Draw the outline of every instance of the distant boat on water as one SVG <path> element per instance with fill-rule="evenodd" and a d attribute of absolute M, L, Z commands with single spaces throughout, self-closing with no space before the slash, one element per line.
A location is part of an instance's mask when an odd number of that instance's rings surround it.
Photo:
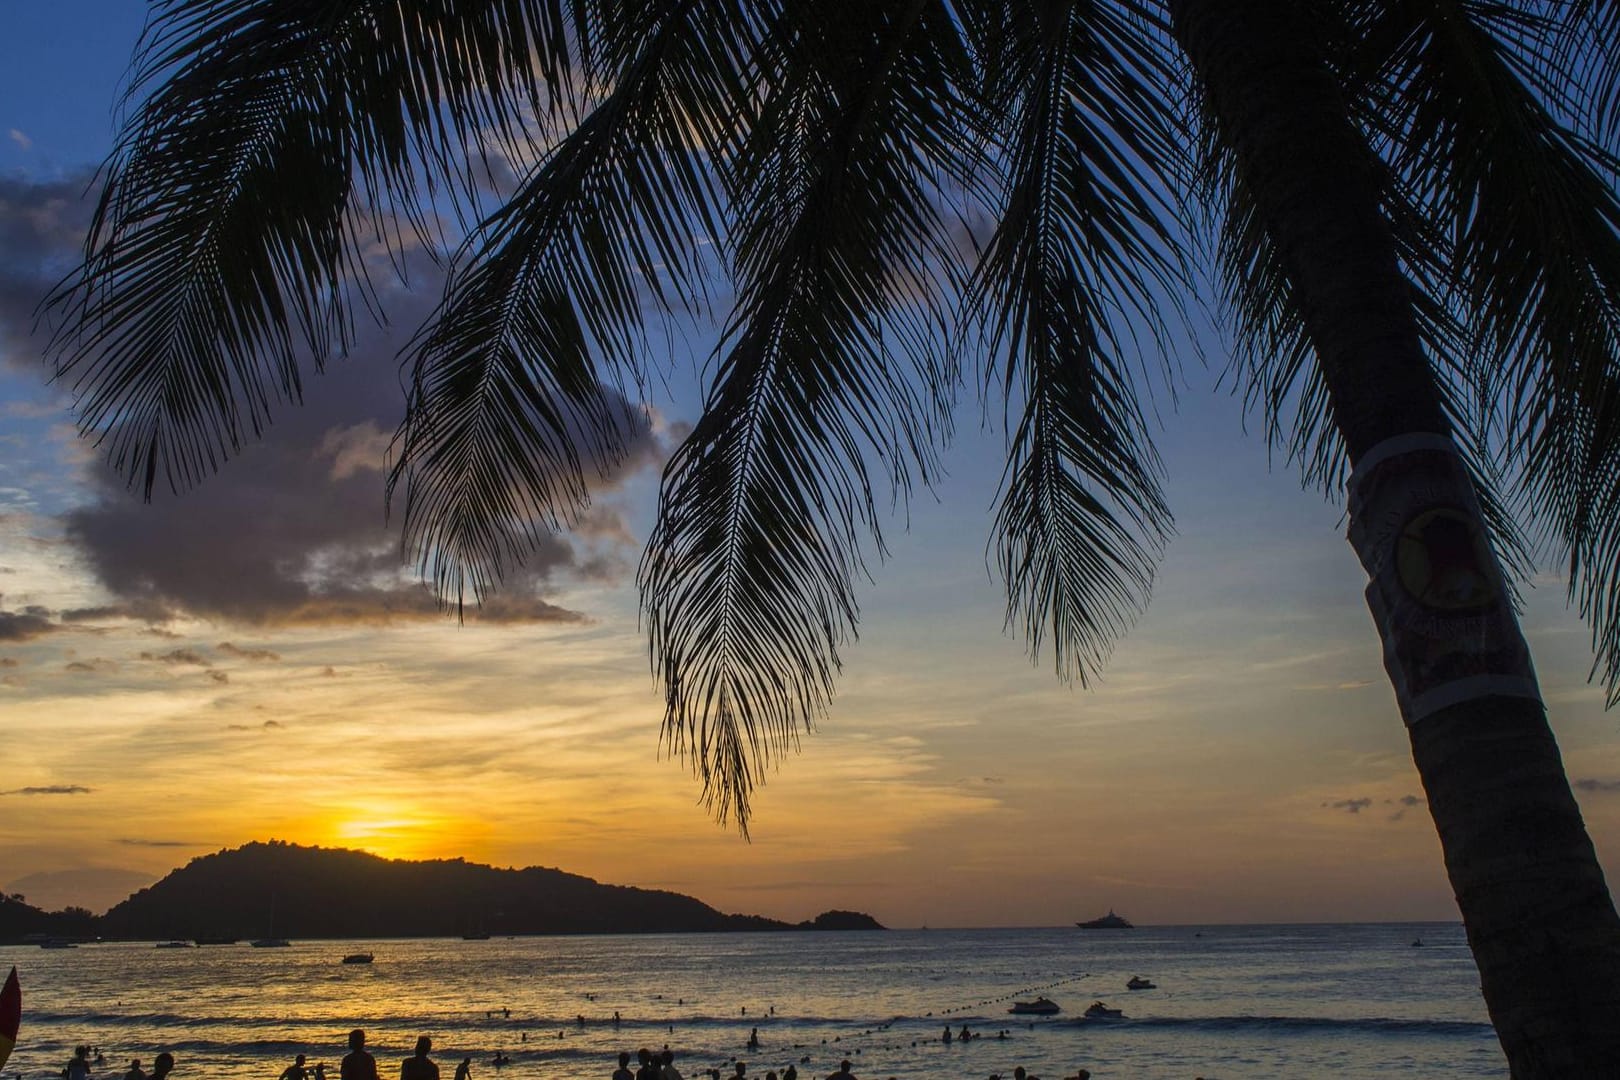
<path fill-rule="evenodd" d="M 1127 989 L 1132 990 L 1149 990 L 1157 988 L 1155 983 L 1144 977 L 1134 976 L 1127 981 Z"/>
<path fill-rule="evenodd" d="M 290 940 L 274 936 L 274 927 L 276 899 L 272 894 L 270 905 L 269 932 L 266 937 L 250 941 L 251 946 L 257 948 L 282 948 L 291 946 Z"/>
<path fill-rule="evenodd" d="M 1117 914 L 1111 908 L 1106 916 L 1082 922 L 1077 922 L 1076 926 L 1083 929 L 1130 929 L 1134 928 L 1133 924 L 1125 918 Z"/>
<path fill-rule="evenodd" d="M 74 949 L 78 947 L 77 943 L 63 939 L 57 938 L 49 938 L 39 943 L 39 947 L 43 949 Z"/>
<path fill-rule="evenodd" d="M 1056 1003 L 1043 997 L 1039 997 L 1033 1001 L 1018 1001 L 1008 1010 L 1010 1014 L 1021 1015 L 1052 1015 L 1061 1011 L 1061 1007 Z"/>
<path fill-rule="evenodd" d="M 374 960 L 374 954 L 369 952 L 344 955 L 340 963 L 347 964 L 371 964 Z"/>
<path fill-rule="evenodd" d="M 188 949 L 193 947 L 192 943 L 188 941 L 175 939 L 156 943 L 155 947 L 159 949 Z"/>

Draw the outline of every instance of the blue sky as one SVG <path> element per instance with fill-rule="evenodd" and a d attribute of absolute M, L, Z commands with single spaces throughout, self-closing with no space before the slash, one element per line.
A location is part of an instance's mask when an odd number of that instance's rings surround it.
<path fill-rule="evenodd" d="M 1337 507 L 1309 490 L 1245 428 L 1239 401 L 1216 387 L 1218 371 L 1192 364 L 1159 436 L 1177 528 L 1149 607 L 1093 690 L 1063 687 L 1001 630 L 1003 599 L 986 554 L 1003 442 L 966 403 L 944 481 L 887 529 L 893 557 L 861 592 L 863 620 L 830 715 L 762 791 L 751 844 L 707 821 L 687 770 L 659 754 L 659 708 L 637 623 L 632 567 L 651 519 L 657 470 L 693 404 L 653 396 L 654 424 L 634 461 L 601 490 L 590 522 L 543 554 L 504 620 L 457 627 L 418 611 L 425 598 L 388 559 L 397 539 L 382 519 L 382 456 L 399 407 L 394 349 L 432 294 L 395 290 L 398 325 L 371 334 L 254 448 L 199 491 L 142 508 L 72 433 L 63 388 L 47 386 L 14 302 L 0 339 L 0 608 L 19 632 L 0 642 L 0 725 L 8 734 L 0 802 L 0 884 L 46 903 L 107 904 L 195 854 L 269 836 L 412 856 L 464 855 L 503 864 L 551 864 L 609 881 L 681 889 L 723 908 L 798 919 L 830 907 L 859 907 L 894 925 L 1058 924 L 1115 907 L 1144 922 L 1447 918 L 1455 913 Z M 76 196 L 112 143 L 115 95 L 144 9 L 133 3 L 12 4 L 0 61 L 0 236 L 25 237 L 0 251 L 0 283 L 18 296 L 58 267 L 83 211 Z M 1525 621 L 1569 770 L 1603 859 L 1620 865 L 1620 742 L 1588 673 L 1588 637 L 1551 573 L 1530 592 Z M 128 614 L 156 596 L 176 609 L 161 623 Z"/>

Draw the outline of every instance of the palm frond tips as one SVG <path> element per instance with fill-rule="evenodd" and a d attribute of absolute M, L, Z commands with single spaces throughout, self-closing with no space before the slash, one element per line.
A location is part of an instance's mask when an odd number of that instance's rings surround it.
<path fill-rule="evenodd" d="M 974 279 L 974 310 L 989 323 L 994 356 L 1010 403 L 1021 402 L 996 522 L 998 560 L 1009 594 L 1008 623 L 1021 622 L 1034 655 L 1049 633 L 1058 674 L 1085 682 L 1095 672 L 1150 590 L 1155 561 L 1172 525 L 1159 483 L 1160 467 L 1135 390 L 1135 377 L 1155 365 L 1142 363 L 1141 349 L 1163 361 L 1171 332 L 1163 312 L 1176 310 L 1176 291 L 1185 283 L 1164 176 L 1153 171 L 1179 157 L 1163 94 L 1174 81 L 1142 15 L 1087 3 L 1045 3 L 1010 7 L 981 50 L 997 71 L 998 110 L 1008 118 L 1001 154 L 1006 175 L 1003 214 Z"/>
<path fill-rule="evenodd" d="M 852 583 L 863 571 L 863 535 L 882 551 L 875 468 L 886 470 L 892 493 L 903 498 L 915 475 L 927 483 L 945 423 L 933 406 L 948 398 L 949 368 L 940 336 L 954 256 L 936 211 L 940 164 L 960 151 L 962 135 L 948 117 L 958 89 L 939 39 L 958 32 L 939 5 L 915 2 L 906 12 L 800 5 L 771 29 L 778 68 L 735 173 L 733 241 L 740 293 L 703 418 L 666 468 L 659 517 L 640 571 L 654 670 L 666 686 L 665 738 L 673 751 L 691 761 L 712 813 L 747 830 L 751 795 L 772 760 L 824 711 L 839 665 L 839 646 L 854 632 L 858 609 Z"/>
<path fill-rule="evenodd" d="M 676 1 L 639 7 L 638 48 L 611 80 L 611 92 L 531 173 L 503 210 L 485 223 L 452 276 L 443 302 L 414 346 L 411 405 L 398 436 L 399 455 L 389 494 L 405 484 L 405 542 L 447 603 L 482 600 L 510 566 L 583 507 L 588 496 L 586 462 L 607 468 L 622 455 L 627 434 L 642 422 L 600 384 L 639 375 L 642 328 L 671 293 L 699 305 L 718 231 L 716 166 L 750 96 L 748 21 L 719 21 L 721 3 Z"/>

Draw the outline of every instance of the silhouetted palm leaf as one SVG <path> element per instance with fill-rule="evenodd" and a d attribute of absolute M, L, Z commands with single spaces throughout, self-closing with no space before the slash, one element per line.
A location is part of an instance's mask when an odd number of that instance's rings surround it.
<path fill-rule="evenodd" d="M 992 156 L 1007 175 L 998 226 L 976 271 L 974 305 L 990 325 L 990 343 L 1010 405 L 1022 401 L 996 524 L 1000 565 L 1009 593 L 1008 623 L 1021 620 L 1034 653 L 1049 628 L 1057 672 L 1085 680 L 1098 669 L 1134 611 L 1144 602 L 1171 519 L 1158 483 L 1158 463 L 1136 395 L 1142 348 L 1162 353 L 1168 343 L 1163 311 L 1175 309 L 1183 286 L 1166 178 L 1153 172 L 1180 159 L 1165 96 L 1174 79 L 1163 52 L 1152 47 L 1153 15 L 1133 5 L 1099 5 L 1082 1 L 1016 5 L 1005 10 L 1006 24 L 982 29 L 997 107 L 991 127 L 1004 131 Z"/>
<path fill-rule="evenodd" d="M 1524 503 L 1520 517 L 1568 553 L 1571 595 L 1594 627 L 1594 644 L 1612 702 L 1620 698 L 1620 507 L 1614 491 L 1620 475 L 1620 393 L 1614 363 L 1620 352 L 1620 203 L 1604 175 L 1614 176 L 1614 163 L 1551 114 L 1560 101 L 1545 78 L 1554 44 L 1551 27 L 1508 5 L 1485 5 L 1477 20 L 1466 18 L 1450 3 L 1396 5 L 1383 15 L 1387 37 L 1407 43 L 1386 67 L 1387 87 L 1378 108 L 1413 219 L 1446 224 L 1445 244 L 1415 246 L 1412 263 L 1432 292 L 1443 292 L 1469 326 L 1466 343 L 1473 354 L 1464 374 L 1485 406 L 1483 437 L 1502 460 Z"/>
<path fill-rule="evenodd" d="M 605 467 L 622 455 L 627 418 L 601 386 L 639 373 L 640 336 L 652 306 L 670 297 L 697 305 L 721 226 L 714 164 L 725 162 L 751 97 L 755 24 L 735 18 L 728 2 L 672 0 L 603 18 L 593 65 L 604 99 L 534 167 L 510 200 L 482 229 L 453 273 L 445 298 L 415 346 L 413 388 L 389 489 L 405 483 L 405 538 L 441 596 L 459 605 L 468 594 L 481 601 L 509 566 L 584 505 L 588 497 L 581 450 Z"/>
<path fill-rule="evenodd" d="M 562 14 L 553 4 L 512 0 L 481 6 L 438 0 L 169 0 L 157 6 L 138 53 L 131 94 L 156 87 L 129 121 L 107 166 L 83 265 L 59 287 L 50 302 L 65 322 L 54 344 L 61 375 L 74 381 L 82 429 L 105 443 L 114 466 L 149 496 L 160 473 L 175 488 L 188 487 L 261 429 L 276 403 L 301 397 L 302 369 L 348 347 L 348 290 L 363 274 L 351 176 L 357 169 L 367 186 L 374 231 L 398 214 L 425 224 L 420 184 L 439 173 L 462 174 L 486 135 L 520 140 L 519 112 L 551 98 L 565 76 Z"/>
<path fill-rule="evenodd" d="M 779 63 L 738 166 L 732 231 L 739 296 L 703 417 L 667 467 L 659 518 L 642 565 L 641 580 L 655 668 L 666 684 L 665 738 L 695 766 L 712 811 L 746 831 L 750 795 L 771 760 L 818 717 L 832 691 L 839 646 L 853 630 L 857 607 L 851 583 L 862 570 L 861 534 L 868 531 L 882 550 L 872 466 L 881 464 L 898 492 L 910 486 L 913 468 L 926 482 L 943 421 L 931 407 L 950 377 L 938 332 L 946 322 L 940 306 L 952 252 L 941 240 L 931 177 L 959 148 L 953 106 L 962 67 L 952 62 L 955 28 L 943 7 L 923 0 L 901 10 L 792 7 L 771 29 Z"/>

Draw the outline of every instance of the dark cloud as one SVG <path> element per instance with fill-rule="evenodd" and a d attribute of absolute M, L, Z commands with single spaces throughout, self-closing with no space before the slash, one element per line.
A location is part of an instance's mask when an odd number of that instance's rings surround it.
<path fill-rule="evenodd" d="M 14 176 L 0 176 L 0 251 L 6 256 L 0 260 L 0 362 L 19 370 L 38 371 L 43 367 L 42 347 L 45 335 L 35 332 L 37 306 L 49 290 L 74 264 L 87 228 L 93 195 L 87 195 L 91 174 L 87 173 L 41 184 Z"/>
<path fill-rule="evenodd" d="M 63 610 L 60 614 L 61 620 L 66 623 L 104 622 L 124 619 L 156 624 L 166 623 L 176 616 L 174 612 L 160 605 L 149 603 L 109 605 Z"/>
<path fill-rule="evenodd" d="M 1350 814 L 1359 814 L 1361 810 L 1365 809 L 1373 804 L 1373 799 L 1368 797 L 1362 797 L 1335 801 L 1330 803 L 1322 803 L 1323 807 L 1344 811 Z"/>
<path fill-rule="evenodd" d="M 161 489 L 147 506 L 99 462 L 87 469 L 90 501 L 65 516 L 66 533 L 117 603 L 63 614 L 71 622 L 127 617 L 158 625 L 180 615 L 259 627 L 338 624 L 374 624 L 444 618 L 444 610 L 401 561 L 398 525 L 385 522 L 383 500 L 389 441 L 402 416 L 404 397 L 397 353 L 439 298 L 442 273 L 424 257 L 408 257 L 409 290 L 379 272 L 378 300 L 391 321 L 382 329 L 363 324 L 348 355 L 305 380 L 306 406 L 280 405 L 266 434 L 196 490 L 177 496 Z M 33 333 L 34 311 L 42 295 L 75 262 L 90 205 L 82 199 L 87 176 L 49 184 L 0 179 L 0 249 L 7 257 L 0 275 L 0 353 L 37 364 L 41 336 Z M 498 598 L 468 619 L 510 623 L 578 620 L 580 616 L 545 599 L 559 576 L 621 580 L 633 570 L 628 529 L 619 514 L 598 504 L 575 538 L 549 537 L 508 577 Z M 600 490 L 611 490 L 624 474 L 661 460 L 666 450 L 640 412 L 624 406 L 632 421 L 627 460 L 615 469 L 597 460 L 582 463 Z M 0 624 L 0 641 L 47 631 L 45 624 L 27 619 Z"/>
<path fill-rule="evenodd" d="M 383 500 L 388 441 L 403 408 L 393 355 L 400 341 L 381 333 L 381 341 L 337 364 L 326 376 L 311 380 L 306 407 L 285 409 L 263 439 L 193 491 L 179 496 L 160 494 L 147 506 L 126 492 L 117 478 L 98 468 L 93 475 L 95 501 L 69 514 L 65 526 L 102 582 L 126 603 L 150 611 L 171 611 L 249 627 L 375 624 L 445 618 L 442 606 L 402 560 L 398 531 L 385 520 Z M 579 616 L 544 599 L 556 574 L 600 577 L 610 567 L 621 580 L 632 564 L 580 548 L 563 536 L 547 536 L 488 605 L 468 613 L 471 621 L 514 623 L 578 620 Z M 653 433 L 644 424 L 638 435 L 640 460 L 652 458 Z M 622 525 L 613 533 L 599 517 L 593 515 L 591 543 L 599 536 L 628 535 Z"/>
<path fill-rule="evenodd" d="M 207 667 L 211 666 L 211 661 L 192 648 L 178 648 L 166 653 L 156 654 L 149 652 L 140 652 L 140 659 L 174 665 L 190 665 Z"/>
<path fill-rule="evenodd" d="M 229 684 L 229 676 L 226 672 L 217 670 L 211 670 L 208 674 L 211 679 L 217 683 L 222 684 Z"/>
<path fill-rule="evenodd" d="M 121 845 L 136 847 L 159 848 L 194 848 L 210 846 L 200 842 L 159 839 L 139 838 L 118 838 L 115 842 Z"/>
<path fill-rule="evenodd" d="M 0 610 L 0 642 L 23 642 L 54 632 L 60 628 L 51 618 L 49 612 L 43 609 L 31 607 L 20 612 Z"/>
<path fill-rule="evenodd" d="M 1620 793 L 1620 779 L 1581 778 L 1574 781 L 1573 785 L 1576 789 L 1584 792 L 1605 794 L 1614 793 Z"/>
<path fill-rule="evenodd" d="M 255 661 L 275 662 L 281 659 L 280 655 L 272 650 L 238 646 L 230 642 L 221 642 L 215 647 L 220 653 L 241 659 Z"/>
<path fill-rule="evenodd" d="M 94 789 L 86 786 L 75 785 L 58 785 L 32 786 L 15 789 L 0 791 L 0 795 L 43 796 L 56 795 L 71 795 L 91 793 Z"/>

